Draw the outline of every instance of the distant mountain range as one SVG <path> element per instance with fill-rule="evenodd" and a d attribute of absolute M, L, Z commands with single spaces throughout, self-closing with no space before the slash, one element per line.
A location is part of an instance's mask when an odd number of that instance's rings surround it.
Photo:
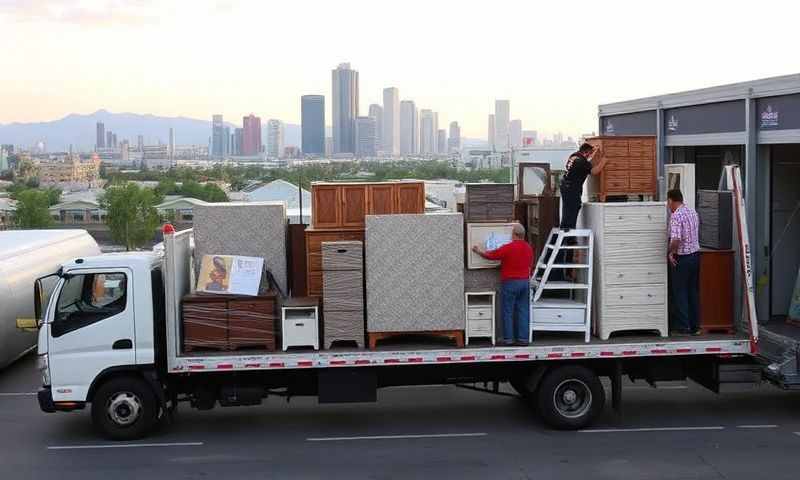
<path fill-rule="evenodd" d="M 143 135 L 145 144 L 150 145 L 161 143 L 168 143 L 169 129 L 174 128 L 177 145 L 207 145 L 211 134 L 211 119 L 201 120 L 184 117 L 162 117 L 149 114 L 123 113 L 115 113 L 102 109 L 90 114 L 71 114 L 61 119 L 47 122 L 0 124 L 0 144 L 11 144 L 28 147 L 44 142 L 48 151 L 52 152 L 69 150 L 70 146 L 79 151 L 87 151 L 94 148 L 96 141 L 96 122 L 103 122 L 106 130 L 116 133 L 119 142 L 127 139 L 132 145 L 136 145 L 138 135 Z M 284 128 L 284 145 L 301 146 L 301 125 L 285 123 Z M 487 141 L 464 138 L 463 143 L 466 148 L 485 148 Z M 262 117 L 262 140 L 266 143 L 266 117 Z M 228 123 L 232 131 L 236 126 Z"/>

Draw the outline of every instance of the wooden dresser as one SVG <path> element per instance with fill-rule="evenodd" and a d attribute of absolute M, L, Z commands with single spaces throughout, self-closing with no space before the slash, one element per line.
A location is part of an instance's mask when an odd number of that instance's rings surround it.
<path fill-rule="evenodd" d="M 464 223 L 479 223 L 483 222 L 500 223 L 512 222 L 514 218 L 514 184 L 479 183 L 465 185 Z"/>
<path fill-rule="evenodd" d="M 605 341 L 612 332 L 627 331 L 657 331 L 663 336 L 668 336 L 667 295 L 666 234 L 667 210 L 664 202 L 630 202 L 626 203 L 586 203 L 582 210 L 582 227 L 593 230 L 595 242 L 594 269 L 594 296 L 593 313 L 595 334 Z"/>
<path fill-rule="evenodd" d="M 699 285 L 700 329 L 705 333 L 713 332 L 724 333 L 734 333 L 733 321 L 734 313 L 733 309 L 734 303 L 733 295 L 734 255 L 734 250 L 716 250 L 702 249 L 700 253 L 700 278 Z"/>
<path fill-rule="evenodd" d="M 625 195 L 638 195 L 655 196 L 657 191 L 656 172 L 656 136 L 600 136 L 587 139 L 590 144 L 601 147 L 607 162 L 596 184 L 597 193 L 602 203 L 608 196 Z"/>
<path fill-rule="evenodd" d="M 352 183 L 318 182 L 312 183 L 312 226 L 317 229 L 363 228 L 366 215 L 396 214 L 409 214 L 424 213 L 425 203 L 424 182 L 403 181 L 401 182 Z"/>

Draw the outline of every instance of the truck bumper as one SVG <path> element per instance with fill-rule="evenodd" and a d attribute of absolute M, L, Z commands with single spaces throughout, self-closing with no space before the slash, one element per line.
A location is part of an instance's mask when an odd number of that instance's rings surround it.
<path fill-rule="evenodd" d="M 40 408 L 44 413 L 51 413 L 59 411 L 70 411 L 83 409 L 85 406 L 85 402 L 53 402 L 51 387 L 47 386 L 48 387 L 43 387 L 38 391 L 37 396 Z"/>

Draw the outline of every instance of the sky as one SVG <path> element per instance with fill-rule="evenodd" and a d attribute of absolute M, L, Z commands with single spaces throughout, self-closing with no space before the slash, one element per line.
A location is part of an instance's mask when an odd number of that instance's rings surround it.
<path fill-rule="evenodd" d="M 745 2 L 708 0 L 632 1 L 486 1 L 414 0 L 392 1 L 318 0 L 221 1 L 199 0 L 0 0 L 0 123 L 56 120 L 70 113 L 90 113 L 99 109 L 207 119 L 218 112 L 236 124 L 248 113 L 300 124 L 300 95 L 325 94 L 327 119 L 330 124 L 331 69 L 346 61 L 360 73 L 361 111 L 365 116 L 370 103 L 381 102 L 383 87 L 398 87 L 401 99 L 415 100 L 417 107 L 438 110 L 440 127 L 454 120 L 461 124 L 463 137 L 485 138 L 495 99 L 510 99 L 512 119 L 521 118 L 525 130 L 576 135 L 597 129 L 597 104 L 800 72 L 798 24 L 800 1 Z"/>

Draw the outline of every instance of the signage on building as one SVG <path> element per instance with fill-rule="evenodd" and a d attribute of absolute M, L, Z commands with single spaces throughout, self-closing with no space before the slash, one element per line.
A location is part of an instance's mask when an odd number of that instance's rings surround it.
<path fill-rule="evenodd" d="M 757 100 L 758 122 L 758 128 L 761 130 L 777 130 L 800 129 L 800 94 L 761 98 Z"/>
<path fill-rule="evenodd" d="M 669 119 L 667 121 L 667 131 L 674 132 L 678 130 L 679 126 L 679 122 L 675 115 L 673 114 L 674 115 L 670 115 Z"/>
<path fill-rule="evenodd" d="M 745 130 L 746 115 L 745 110 L 745 104 L 743 100 L 680 107 L 664 110 L 665 130 L 666 135 L 707 134 L 737 132 L 741 132 Z"/>
<path fill-rule="evenodd" d="M 638 112 L 607 116 L 602 116 L 602 135 L 655 135 L 657 130 L 656 110 L 650 110 L 648 111 Z"/>

